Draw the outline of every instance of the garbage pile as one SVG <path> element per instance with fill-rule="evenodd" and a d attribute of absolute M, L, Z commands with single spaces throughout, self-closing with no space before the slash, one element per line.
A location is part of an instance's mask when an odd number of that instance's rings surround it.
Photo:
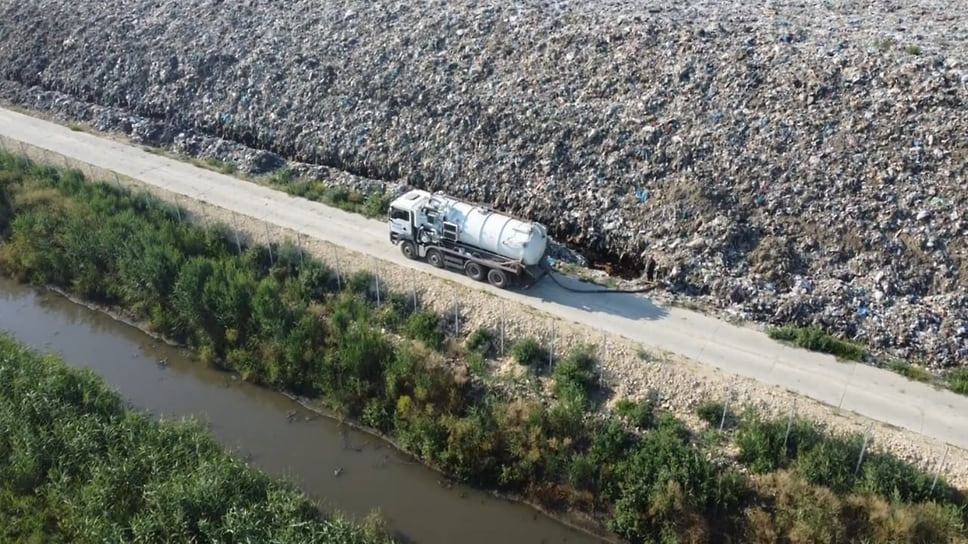
<path fill-rule="evenodd" d="M 545 222 L 558 241 L 626 276 L 640 275 L 651 260 L 667 288 L 760 322 L 819 323 L 898 356 L 942 367 L 968 361 L 968 189 L 968 13 L 938 0 L 919 2 L 840 0 L 789 2 L 630 0 L 623 1 L 523 0 L 513 3 L 488 0 L 282 2 L 141 0 L 84 2 L 9 0 L 0 3 L 0 98 L 128 135 L 139 141 L 231 158 L 249 172 L 267 171 L 293 160 L 307 174 L 350 184 L 378 183 L 439 189 Z"/>

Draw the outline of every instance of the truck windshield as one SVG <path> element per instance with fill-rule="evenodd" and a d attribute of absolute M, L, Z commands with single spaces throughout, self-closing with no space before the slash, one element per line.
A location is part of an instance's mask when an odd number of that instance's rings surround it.
<path fill-rule="evenodd" d="M 392 208 L 391 207 L 389 215 L 390 219 L 399 219 L 409 221 L 410 217 L 409 211 Z"/>

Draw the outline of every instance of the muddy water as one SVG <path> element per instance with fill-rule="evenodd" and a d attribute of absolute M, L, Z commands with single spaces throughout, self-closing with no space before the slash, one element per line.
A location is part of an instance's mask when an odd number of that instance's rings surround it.
<path fill-rule="evenodd" d="M 54 294 L 23 287 L 0 277 L 0 330 L 11 332 L 22 342 L 45 351 L 61 354 L 70 365 L 92 368 L 137 408 L 162 416 L 196 416 L 206 421 L 219 441 L 269 474 L 288 477 L 316 499 L 357 517 L 377 508 L 403 541 L 433 544 L 543 543 L 594 543 L 598 540 L 559 524 L 525 506 L 506 502 L 461 486 L 443 487 L 437 474 L 413 463 L 372 437 L 343 428 L 331 420 L 315 416 L 283 396 L 236 380 L 232 376 L 192 361 L 183 350 L 157 342 L 137 330 Z"/>

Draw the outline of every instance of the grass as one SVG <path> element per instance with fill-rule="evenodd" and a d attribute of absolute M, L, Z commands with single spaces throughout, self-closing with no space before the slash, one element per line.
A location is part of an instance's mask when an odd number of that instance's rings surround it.
<path fill-rule="evenodd" d="M 219 172 L 228 175 L 232 175 L 236 173 L 238 168 L 234 162 L 230 161 L 224 161 L 210 157 L 211 158 L 199 159 L 193 158 L 188 161 L 196 167 L 203 168 Z"/>
<path fill-rule="evenodd" d="M 912 364 L 899 360 L 893 360 L 888 365 L 889 369 L 912 380 L 924 383 L 933 383 L 935 379 L 931 372 L 920 366 Z"/>
<path fill-rule="evenodd" d="M 949 372 L 945 379 L 948 388 L 954 392 L 968 396 L 968 368 L 962 367 Z"/>
<path fill-rule="evenodd" d="M 773 328 L 768 329 L 768 335 L 773 339 L 792 342 L 799 347 L 813 351 L 830 354 L 840 359 L 859 362 L 863 361 L 866 351 L 864 347 L 858 344 L 847 341 L 825 332 L 817 326 L 806 327 L 786 326 L 785 327 Z"/>

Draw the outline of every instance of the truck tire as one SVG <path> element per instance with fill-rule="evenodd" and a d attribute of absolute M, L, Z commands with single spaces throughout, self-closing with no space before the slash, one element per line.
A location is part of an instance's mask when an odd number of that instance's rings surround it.
<path fill-rule="evenodd" d="M 404 256 L 409 259 L 417 259 L 418 257 L 417 251 L 415 246 L 412 242 L 408 241 L 401 242 L 401 251 Z"/>
<path fill-rule="evenodd" d="M 487 274 L 487 279 L 489 283 L 496 287 L 503 289 L 507 288 L 510 283 L 510 279 L 504 271 L 499 269 L 490 269 Z"/>
<path fill-rule="evenodd" d="M 429 249 L 426 254 L 426 259 L 428 263 L 437 268 L 444 268 L 444 261 L 443 256 L 438 250 L 434 249 Z"/>
<path fill-rule="evenodd" d="M 467 276 L 476 281 L 483 281 L 486 275 L 485 268 L 479 264 L 472 261 L 468 261 L 465 265 L 464 269 Z"/>

